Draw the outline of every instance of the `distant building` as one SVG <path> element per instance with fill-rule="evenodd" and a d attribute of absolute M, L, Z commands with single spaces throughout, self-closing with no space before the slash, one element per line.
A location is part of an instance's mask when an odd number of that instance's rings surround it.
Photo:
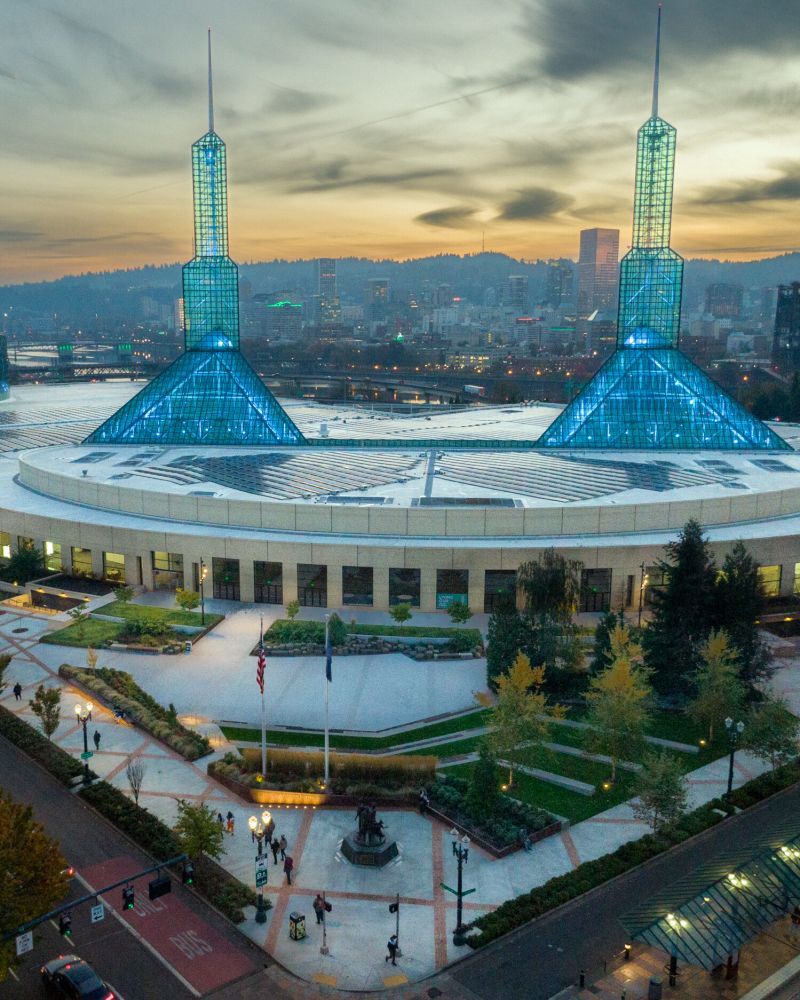
<path fill-rule="evenodd" d="M 573 301 L 574 291 L 574 268 L 565 261 L 549 261 L 548 265 L 545 304 L 553 308 L 558 308 L 562 303 Z"/>
<path fill-rule="evenodd" d="M 585 317 L 596 311 L 616 310 L 617 304 L 619 264 L 619 230 L 613 229 L 596 228 L 581 231 L 578 270 L 578 314 Z"/>
<path fill-rule="evenodd" d="M 341 320 L 341 309 L 337 286 L 336 260 L 331 258 L 318 258 L 317 263 L 317 273 L 318 293 L 316 299 L 317 306 L 316 311 L 318 323 L 323 327 L 337 326 Z"/>
<path fill-rule="evenodd" d="M 510 275 L 506 281 L 504 289 L 504 305 L 519 313 L 525 313 L 528 309 L 528 277 L 525 275 Z"/>
<path fill-rule="evenodd" d="M 370 279 L 367 285 L 365 295 L 365 306 L 364 310 L 366 322 L 373 325 L 385 323 L 388 315 L 389 293 L 389 281 L 385 279 Z"/>
<path fill-rule="evenodd" d="M 776 309 L 773 346 L 773 361 L 785 369 L 800 369 L 800 282 L 794 282 L 789 285 L 779 285 Z"/>
<path fill-rule="evenodd" d="M 707 286 L 705 293 L 705 312 L 717 318 L 726 318 L 737 319 L 741 316 L 743 299 L 743 286 L 736 284 L 715 283 Z"/>

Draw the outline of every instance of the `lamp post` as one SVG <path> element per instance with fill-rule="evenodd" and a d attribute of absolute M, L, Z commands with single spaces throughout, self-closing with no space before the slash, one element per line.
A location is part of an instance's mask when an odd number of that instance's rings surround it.
<path fill-rule="evenodd" d="M 264 810 L 260 818 L 252 815 L 249 819 L 248 824 L 252 834 L 258 845 L 257 859 L 263 858 L 263 842 L 266 837 L 270 837 L 274 829 L 274 822 L 269 811 Z M 258 886 L 259 894 L 255 919 L 257 923 L 262 924 L 266 922 L 267 916 L 263 892 L 263 884 Z M 266 875 L 266 868 L 260 869 L 257 862 L 256 869 L 258 882 L 258 872 L 263 871 Z"/>
<path fill-rule="evenodd" d="M 743 721 L 734 722 L 729 716 L 724 721 L 729 740 L 730 751 L 729 758 L 729 768 L 727 790 L 725 797 L 726 799 L 730 797 L 732 790 L 734 767 L 734 758 L 737 747 L 745 726 Z"/>
<path fill-rule="evenodd" d="M 199 583 L 201 603 L 201 624 L 205 625 L 204 598 L 204 584 L 208 574 L 208 568 L 201 557 L 199 565 Z"/>
<path fill-rule="evenodd" d="M 638 627 L 641 627 L 641 621 L 642 617 L 644 596 L 648 580 L 648 576 L 645 572 L 645 564 L 643 561 L 640 565 L 640 586 L 638 608 Z"/>
<path fill-rule="evenodd" d="M 452 851 L 458 862 L 457 901 L 457 924 L 453 936 L 453 945 L 461 945 L 465 943 L 465 938 L 462 915 L 463 911 L 463 898 L 465 894 L 463 890 L 463 866 L 468 860 L 470 839 L 465 833 L 462 837 L 455 827 L 449 832 L 452 839 Z"/>
<path fill-rule="evenodd" d="M 88 761 L 91 755 L 89 751 L 88 744 L 87 723 L 91 716 L 93 707 L 92 703 L 88 702 L 83 707 L 79 702 L 75 706 L 76 721 L 82 726 L 83 733 L 84 755 L 83 753 L 84 769 L 83 782 L 88 785 L 90 781 L 89 768 Z"/>

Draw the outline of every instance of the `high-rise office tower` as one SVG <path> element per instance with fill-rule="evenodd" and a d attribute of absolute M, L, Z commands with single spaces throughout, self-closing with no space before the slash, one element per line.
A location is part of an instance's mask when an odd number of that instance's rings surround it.
<path fill-rule="evenodd" d="M 370 279 L 366 288 L 365 307 L 365 318 L 369 323 L 380 324 L 385 322 L 388 314 L 389 294 L 389 281 L 385 279 Z"/>
<path fill-rule="evenodd" d="M 519 314 L 525 314 L 528 310 L 528 279 L 527 275 L 510 275 L 506 280 L 504 291 L 504 305 L 512 309 Z"/>
<path fill-rule="evenodd" d="M 339 324 L 341 317 L 340 301 L 338 296 L 337 287 L 336 260 L 331 258 L 320 258 L 317 262 L 318 304 L 318 317 L 320 325 L 326 327 L 335 326 Z"/>
<path fill-rule="evenodd" d="M 773 361 L 784 369 L 795 370 L 800 369 L 800 282 L 794 282 L 789 285 L 779 285 L 775 317 L 773 352 Z"/>
<path fill-rule="evenodd" d="M 669 246 L 670 239 L 676 130 L 658 114 L 658 95 L 661 11 L 659 7 L 651 117 L 639 129 L 637 140 L 632 247 L 621 262 L 616 352 L 544 433 L 538 443 L 546 448 L 661 449 L 787 449 L 786 443 L 718 387 L 678 349 L 684 260 Z"/>
<path fill-rule="evenodd" d="M 185 353 L 88 437 L 86 443 L 141 444 L 301 444 L 305 439 L 239 351 L 238 268 L 228 255 L 227 175 L 226 146 L 215 131 L 211 62 L 211 37 L 208 33 L 208 131 L 191 146 L 194 216 L 194 257 L 183 267 L 183 304 Z"/>
<path fill-rule="evenodd" d="M 743 286 L 736 284 L 717 283 L 707 286 L 705 293 L 705 312 L 717 318 L 724 318 L 737 319 L 741 316 L 743 299 Z"/>
<path fill-rule="evenodd" d="M 552 308 L 558 308 L 563 303 L 572 301 L 574 292 L 574 268 L 569 262 L 551 259 L 548 263 L 545 303 Z"/>
<path fill-rule="evenodd" d="M 578 315 L 587 316 L 597 310 L 613 310 L 616 304 L 618 288 L 619 260 L 619 229 L 595 228 L 581 231 L 578 270 Z"/>

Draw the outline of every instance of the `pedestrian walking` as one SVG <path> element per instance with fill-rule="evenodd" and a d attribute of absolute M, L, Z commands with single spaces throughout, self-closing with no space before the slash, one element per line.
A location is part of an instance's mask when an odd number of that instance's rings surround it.
<path fill-rule="evenodd" d="M 20 702 L 22 694 L 22 687 L 20 683 L 16 682 L 13 688 L 13 692 L 16 700 Z"/>
<path fill-rule="evenodd" d="M 325 902 L 320 894 L 318 893 L 315 898 L 312 905 L 316 916 L 316 920 L 317 924 L 323 924 L 325 917 Z"/>
<path fill-rule="evenodd" d="M 424 816 L 428 811 L 430 804 L 429 797 L 425 788 L 421 788 L 419 795 L 419 808 L 420 814 Z"/>
<path fill-rule="evenodd" d="M 286 850 L 288 846 L 288 843 L 285 835 L 281 835 L 279 842 L 280 853 L 281 855 L 281 860 L 285 860 L 287 856 L 286 854 Z"/>
<path fill-rule="evenodd" d="M 391 960 L 391 964 L 395 966 L 397 965 L 396 958 L 398 947 L 398 938 L 396 934 L 392 934 L 387 943 L 388 954 L 385 959 L 385 963 Z"/>
<path fill-rule="evenodd" d="M 101 735 L 98 730 L 95 730 L 93 737 L 95 747 L 99 752 L 99 748 L 101 740 Z"/>
<path fill-rule="evenodd" d="M 278 863 L 278 853 L 280 849 L 280 844 L 277 837 L 272 840 L 270 844 L 270 848 L 273 854 L 274 864 L 277 865 Z"/>
<path fill-rule="evenodd" d="M 294 865 L 292 857 L 287 855 L 285 858 L 284 863 L 283 869 L 287 879 L 287 886 L 292 884 L 291 878 Z"/>
<path fill-rule="evenodd" d="M 796 905 L 791 914 L 791 921 L 790 932 L 792 937 L 795 938 L 800 937 L 800 905 Z"/>
<path fill-rule="evenodd" d="M 219 825 L 224 831 L 225 827 L 225 821 L 223 816 L 221 812 L 218 812 L 217 817 L 217 821 Z"/>
<path fill-rule="evenodd" d="M 226 818 L 226 830 L 229 834 L 234 835 L 234 830 L 235 818 L 231 811 L 228 811 Z"/>

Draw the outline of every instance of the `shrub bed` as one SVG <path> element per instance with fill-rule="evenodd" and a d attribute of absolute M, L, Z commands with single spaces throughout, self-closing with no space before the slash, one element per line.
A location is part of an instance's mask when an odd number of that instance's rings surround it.
<path fill-rule="evenodd" d="M 491 814 L 474 815 L 467 809 L 466 802 L 469 783 L 466 779 L 451 776 L 439 777 L 429 788 L 429 795 L 432 805 L 453 819 L 456 823 L 497 849 L 501 849 L 519 842 L 519 830 L 524 827 L 529 834 L 538 832 L 558 821 L 550 813 L 507 796 L 498 797 L 496 810 Z"/>
<path fill-rule="evenodd" d="M 398 652 L 418 660 L 469 653 L 480 656 L 483 651 L 482 636 L 478 629 L 375 625 L 363 625 L 354 621 L 347 625 L 331 616 L 330 633 L 332 643 L 337 655 Z M 265 633 L 264 638 L 268 648 L 286 655 L 323 655 L 325 627 L 323 622 L 312 621 L 276 620 Z M 443 645 L 410 644 L 396 641 L 392 643 L 393 638 L 447 639 Z"/>
<path fill-rule="evenodd" d="M 109 707 L 118 706 L 138 725 L 156 738 L 164 742 L 189 760 L 195 760 L 213 751 L 207 738 L 181 725 L 173 711 L 166 709 L 136 684 L 131 675 L 126 672 L 107 668 L 88 669 L 62 664 L 58 673 L 63 677 L 76 682 L 93 693 Z"/>
<path fill-rule="evenodd" d="M 0 705 L 0 733 L 29 756 L 40 764 L 63 784 L 69 786 L 76 777 L 83 773 L 83 763 L 49 740 L 39 731 L 4 707 Z M 90 770 L 90 775 L 95 776 Z"/>
<path fill-rule="evenodd" d="M 202 616 L 199 611 L 185 611 L 178 609 L 168 609 L 159 607 L 120 601 L 116 600 L 97 609 L 97 614 L 112 616 L 128 620 L 133 619 L 140 619 L 162 623 L 166 625 L 182 625 L 202 628 L 201 620 Z M 214 614 L 207 612 L 205 616 L 205 623 L 208 628 L 224 620 L 224 615 Z"/>
<path fill-rule="evenodd" d="M 471 932 L 466 939 L 472 948 L 477 948 L 557 907 L 618 875 L 622 874 L 720 822 L 725 814 L 732 815 L 735 808 L 746 808 L 796 783 L 800 778 L 800 761 L 796 760 L 772 772 L 759 776 L 736 790 L 728 801 L 716 799 L 685 815 L 677 823 L 623 845 L 612 853 L 582 864 L 575 870 L 554 878 L 527 893 L 502 903 L 495 911 L 480 917 L 468 925 Z"/>
<path fill-rule="evenodd" d="M 182 847 L 176 834 L 158 818 L 132 801 L 122 791 L 102 781 L 82 789 L 80 793 L 84 799 L 157 860 L 164 860 L 182 853 Z M 236 924 L 244 920 L 243 906 L 257 904 L 256 893 L 206 856 L 195 860 L 195 875 L 194 888 Z"/>

